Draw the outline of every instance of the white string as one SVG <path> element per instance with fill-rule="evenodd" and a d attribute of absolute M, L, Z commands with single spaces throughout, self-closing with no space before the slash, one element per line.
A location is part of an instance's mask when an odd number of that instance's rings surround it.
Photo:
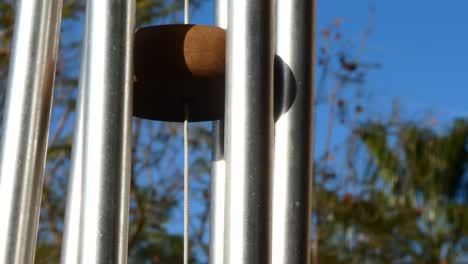
<path fill-rule="evenodd" d="M 189 111 L 188 104 L 185 104 L 185 110 L 184 108 L 185 113 L 184 126 L 184 264 L 189 264 L 189 171 L 188 148 L 188 125 Z"/>
<path fill-rule="evenodd" d="M 188 104 L 185 104 L 185 110 L 184 108 L 185 113 L 184 128 L 184 264 L 189 264 L 189 171 L 188 148 L 188 127 L 189 111 Z M 189 12 L 189 0 L 184 0 L 184 23 L 188 25 L 190 21 Z"/>

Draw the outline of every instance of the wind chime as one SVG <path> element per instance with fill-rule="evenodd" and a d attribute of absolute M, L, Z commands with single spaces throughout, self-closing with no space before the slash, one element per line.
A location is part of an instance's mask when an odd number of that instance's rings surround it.
<path fill-rule="evenodd" d="M 189 24 L 189 1 L 185 0 L 184 17 L 184 24 L 159 25 L 141 28 L 136 31 L 134 49 L 134 116 L 145 119 L 184 123 L 184 263 L 188 263 L 189 257 L 189 197 L 188 122 L 211 121 L 222 119 L 224 114 L 225 56 L 226 31 L 218 27 Z"/>
<path fill-rule="evenodd" d="M 259 263 L 289 264 L 310 262 L 310 245 L 312 157 L 313 81 L 315 0 L 214 0 L 217 12 L 217 25 L 229 28 L 228 38 L 222 28 L 189 24 L 189 0 L 185 0 L 185 24 L 152 26 L 134 31 L 136 2 L 127 0 L 87 0 L 83 50 L 76 115 L 77 124 L 73 142 L 72 160 L 61 254 L 61 264 L 113 263 L 126 264 L 128 255 L 128 211 L 130 196 L 131 158 L 131 115 L 150 120 L 184 122 L 184 263 L 189 261 L 188 219 L 189 215 L 188 140 L 188 122 L 223 120 L 225 127 L 219 123 L 214 134 L 220 148 L 213 151 L 221 157 L 219 168 L 212 174 L 215 192 L 211 192 L 210 263 L 242 264 Z M 55 66 L 57 54 L 63 0 L 19 0 L 17 4 L 2 140 L 0 148 L 0 264 L 28 264 L 34 262 L 47 143 Z M 275 98 L 277 111 L 273 112 Z"/>

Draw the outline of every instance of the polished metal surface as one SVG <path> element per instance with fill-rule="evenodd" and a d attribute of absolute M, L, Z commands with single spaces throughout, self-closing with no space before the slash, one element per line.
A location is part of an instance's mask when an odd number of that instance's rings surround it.
<path fill-rule="evenodd" d="M 84 86 L 86 78 L 86 73 L 85 68 L 87 64 L 86 61 L 86 45 L 84 45 L 82 51 L 82 57 L 80 73 L 81 73 L 78 90 L 77 106 L 75 116 L 75 121 L 74 136 L 72 148 L 72 160 L 68 185 L 64 231 L 62 242 L 61 255 L 61 264 L 73 264 L 78 263 L 79 257 L 79 246 L 81 230 L 80 226 L 82 198 L 82 186 L 83 182 L 82 178 L 83 172 L 83 147 L 84 141 L 83 132 L 84 114 L 84 105 L 85 91 Z M 87 39 L 87 35 L 85 31 L 83 39 Z"/>
<path fill-rule="evenodd" d="M 82 155 L 74 159 L 82 158 L 82 199 L 78 262 L 83 264 L 104 263 L 127 263 L 128 218 L 129 194 L 131 167 L 131 127 L 132 105 L 132 55 L 135 12 L 135 2 L 124 0 L 88 0 L 86 13 L 87 37 L 85 41 L 86 56 L 83 77 L 84 98 L 83 136 L 84 142 Z"/>
<path fill-rule="evenodd" d="M 273 149 L 273 30 L 273 0 L 229 0 L 229 11 L 227 47 L 228 51 L 225 127 L 226 189 L 227 193 L 226 204 L 226 214 L 224 258 L 224 264 L 257 264 L 270 263 L 271 227 L 271 188 Z"/>
<path fill-rule="evenodd" d="M 314 35 L 314 1 L 308 0 L 277 0 L 276 25 L 276 51 L 275 88 L 277 99 L 279 117 L 275 125 L 275 157 L 273 179 L 272 258 L 272 264 L 310 264 L 310 254 L 311 198 L 313 153 L 312 149 L 313 129 L 313 79 L 314 47 L 313 43 Z"/>
<path fill-rule="evenodd" d="M 45 165 L 52 98 L 59 38 L 62 0 L 21 0 L 17 2 L 15 24 L 7 92 L 3 137 L 1 142 L 0 175 L 0 264 L 24 264 L 33 263 L 37 236 L 42 188 Z"/>
<path fill-rule="evenodd" d="M 225 204 L 226 190 L 225 186 L 226 180 L 224 152 L 224 120 L 213 122 L 213 139 L 212 162 L 211 194 L 210 199 L 210 243 L 209 262 L 210 264 L 223 263 L 224 241 Z M 215 0 L 215 22 L 216 26 L 227 29 L 228 17 L 227 19 L 228 5 L 228 0 Z"/>
<path fill-rule="evenodd" d="M 227 29 L 228 25 L 228 0 L 215 0 L 215 25 L 222 28 Z"/>
<path fill-rule="evenodd" d="M 226 194 L 225 187 L 225 171 L 224 148 L 224 125 L 223 121 L 215 121 L 213 124 L 213 151 L 211 187 L 210 216 L 210 244 L 209 263 L 214 264 L 219 263 L 223 263 L 224 241 L 224 228 L 225 206 L 225 198 Z"/>

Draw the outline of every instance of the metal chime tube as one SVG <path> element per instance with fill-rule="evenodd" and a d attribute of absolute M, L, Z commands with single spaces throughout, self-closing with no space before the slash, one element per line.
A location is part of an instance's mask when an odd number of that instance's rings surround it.
<path fill-rule="evenodd" d="M 310 242 L 312 170 L 313 159 L 312 154 L 313 126 L 313 77 L 314 1 L 308 0 L 277 0 L 276 25 L 276 51 L 277 57 L 275 75 L 275 90 L 280 98 L 278 106 L 280 116 L 275 125 L 275 155 L 273 185 L 273 199 L 272 238 L 272 264 L 310 264 Z"/>
<path fill-rule="evenodd" d="M 210 244 L 209 263 L 214 264 L 219 263 L 223 263 L 224 241 L 225 204 L 226 190 L 226 180 L 224 152 L 224 120 L 223 120 L 213 122 L 213 154 L 211 186 L 210 217 Z M 215 0 L 215 22 L 216 26 L 226 29 L 227 27 L 228 0 Z"/>
<path fill-rule="evenodd" d="M 131 127 L 132 105 L 132 63 L 135 5 L 134 1 L 120 0 L 87 0 L 87 38 L 84 42 L 86 57 L 82 79 L 84 91 L 83 98 L 84 102 L 83 133 L 83 154 L 74 158 L 82 158 L 82 199 L 78 262 L 83 264 L 100 263 L 127 263 L 128 212 L 131 165 Z"/>
<path fill-rule="evenodd" d="M 224 121 L 215 121 L 213 124 L 213 154 L 211 186 L 210 217 L 210 242 L 209 263 L 214 264 L 219 263 L 223 263 L 224 239 L 225 205 L 226 190 L 224 150 Z"/>
<path fill-rule="evenodd" d="M 227 190 L 224 263 L 231 264 L 270 263 L 271 227 L 271 188 L 273 149 L 273 8 L 273 0 L 229 0 L 229 27 L 227 41 L 228 50 L 225 128 L 226 186 Z"/>
<path fill-rule="evenodd" d="M 10 73 L 7 88 L 6 110 L 0 160 L 0 264 L 22 264 L 33 263 L 37 236 L 42 188 L 45 165 L 51 107 L 60 27 L 62 0 L 22 0 L 17 2 L 15 27 L 10 64 Z"/>
<path fill-rule="evenodd" d="M 215 22 L 216 26 L 226 29 L 227 29 L 228 25 L 228 0 L 215 0 Z"/>
<path fill-rule="evenodd" d="M 70 174 L 68 185 L 64 231 L 62 242 L 61 261 L 62 264 L 71 264 L 78 263 L 79 257 L 79 246 L 81 230 L 80 226 L 83 184 L 82 178 L 83 172 L 83 159 L 84 129 L 83 125 L 84 121 L 84 106 L 85 91 L 84 86 L 86 78 L 85 73 L 86 73 L 85 68 L 87 64 L 86 60 L 87 56 L 86 51 L 86 45 L 83 45 L 81 67 L 80 73 L 81 73 L 78 91 L 77 106 L 75 114 L 75 123 L 71 165 Z M 84 39 L 87 39 L 87 35 L 86 30 L 87 26 L 85 24 L 85 32 Z"/>

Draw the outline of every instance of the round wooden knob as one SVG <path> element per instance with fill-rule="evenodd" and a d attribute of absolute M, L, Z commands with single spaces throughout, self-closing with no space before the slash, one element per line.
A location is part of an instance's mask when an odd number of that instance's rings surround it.
<path fill-rule="evenodd" d="M 135 33 L 134 60 L 134 116 L 146 119 L 181 122 L 185 117 L 185 105 L 188 104 L 189 110 L 189 121 L 206 121 L 223 119 L 224 110 L 226 31 L 218 27 L 199 25 L 163 25 L 141 28 Z"/>

